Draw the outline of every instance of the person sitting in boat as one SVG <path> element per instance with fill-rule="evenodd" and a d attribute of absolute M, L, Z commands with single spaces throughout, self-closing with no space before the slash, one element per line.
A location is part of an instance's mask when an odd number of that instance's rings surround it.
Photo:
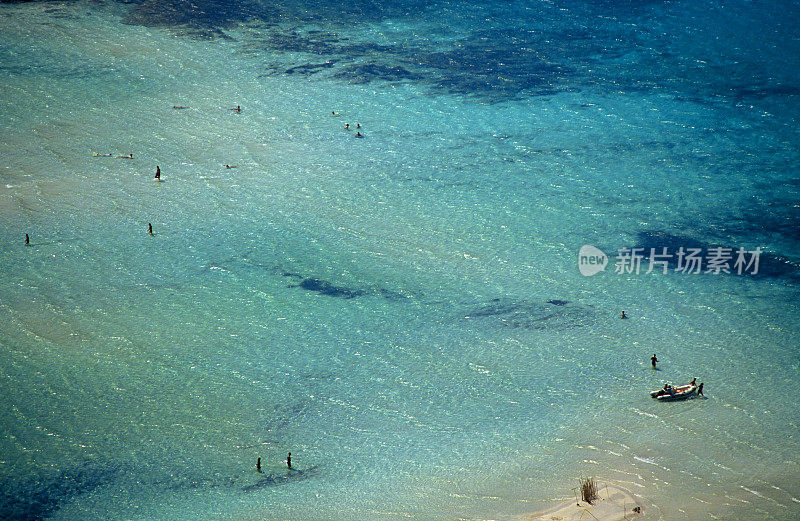
<path fill-rule="evenodd" d="M 696 378 L 697 377 L 693 378 L 689 384 L 691 386 L 695 386 L 696 384 Z"/>

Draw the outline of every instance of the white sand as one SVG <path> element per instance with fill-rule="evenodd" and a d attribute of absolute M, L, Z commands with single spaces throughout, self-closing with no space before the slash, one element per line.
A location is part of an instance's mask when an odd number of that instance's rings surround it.
<path fill-rule="evenodd" d="M 570 500 L 544 512 L 535 513 L 526 518 L 529 521 L 612 521 L 633 520 L 642 518 L 645 514 L 643 504 L 630 491 L 609 483 L 598 483 L 598 499 L 593 500 L 591 504 L 583 501 Z M 640 513 L 634 512 L 635 507 L 642 509 Z"/>

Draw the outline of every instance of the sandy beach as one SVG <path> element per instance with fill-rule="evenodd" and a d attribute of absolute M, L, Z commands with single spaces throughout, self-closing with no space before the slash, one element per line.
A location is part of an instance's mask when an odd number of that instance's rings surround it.
<path fill-rule="evenodd" d="M 645 510 L 645 504 L 630 491 L 612 483 L 598 482 L 598 498 L 589 503 L 571 499 L 543 512 L 538 512 L 526 517 L 526 521 L 584 521 L 594 519 L 600 521 L 616 521 L 653 518 Z"/>

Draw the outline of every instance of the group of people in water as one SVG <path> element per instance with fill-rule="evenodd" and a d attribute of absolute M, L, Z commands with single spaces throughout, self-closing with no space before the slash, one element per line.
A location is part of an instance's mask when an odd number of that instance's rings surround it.
<path fill-rule="evenodd" d="M 360 133 L 361 125 L 357 122 L 355 127 L 357 131 L 354 137 L 359 138 L 363 138 L 364 136 Z M 350 123 L 348 123 L 344 125 L 344 129 L 349 131 L 351 128 Z M 334 111 L 332 111 L 332 116 L 336 117 L 340 115 L 340 114 Z"/>
<path fill-rule="evenodd" d="M 97 153 L 93 153 L 93 157 L 111 157 L 133 159 L 133 153 L 115 156 L 111 153 L 105 154 Z M 160 165 L 156 165 L 155 180 L 158 182 L 162 182 Z M 361 127 L 360 123 L 356 123 L 356 138 L 364 138 L 360 131 Z M 227 109 L 236 113 L 242 113 L 241 105 L 237 105 L 235 108 L 231 108 Z M 152 223 L 148 223 L 148 235 L 154 235 Z M 226 169 L 238 168 L 238 165 L 223 164 Z M 187 109 L 190 107 L 179 105 L 174 105 L 173 109 Z M 345 130 L 351 130 L 351 126 L 348 122 L 344 127 Z M 28 234 L 26 234 L 26 245 L 30 244 L 30 240 Z M 340 114 L 332 110 L 332 116 L 339 116 Z M 624 311 L 622 313 L 622 318 L 627 318 Z"/>
<path fill-rule="evenodd" d="M 665 394 L 670 394 L 670 395 L 682 392 L 692 387 L 697 386 L 697 396 L 704 396 L 703 391 L 703 385 L 702 381 L 698 386 L 696 383 L 696 378 L 694 378 L 685 389 L 679 389 L 667 383 L 662 390 L 659 391 L 659 396 Z M 657 364 L 659 361 L 656 354 L 654 353 L 650 360 L 653 369 L 657 370 Z M 620 316 L 621 319 L 628 319 L 628 316 L 623 309 Z"/>
<path fill-rule="evenodd" d="M 287 465 L 287 467 L 290 471 L 292 468 L 292 463 L 291 452 L 289 452 L 285 461 Z M 257 458 L 256 468 L 257 472 L 261 473 L 262 472 L 261 461 L 261 457 Z"/>
<path fill-rule="evenodd" d="M 693 387 L 697 386 L 697 396 L 704 396 L 703 391 L 703 381 L 698 386 L 696 382 L 696 378 L 693 378 L 687 386 L 682 386 L 679 388 L 666 383 L 656 396 L 679 394 L 683 392 L 691 391 Z M 651 362 L 653 369 L 657 369 L 657 362 L 659 361 L 655 353 L 651 358 Z"/>
<path fill-rule="evenodd" d="M 363 138 L 363 135 L 360 133 L 361 125 L 357 123 L 356 126 L 357 132 L 355 136 L 357 138 Z M 344 129 L 349 131 L 350 130 L 350 124 L 348 123 L 344 125 Z"/>
<path fill-rule="evenodd" d="M 691 393 L 696 386 L 697 396 L 704 396 L 703 391 L 703 381 L 697 386 L 695 377 L 687 386 L 674 386 L 667 382 L 662 389 L 655 395 L 656 397 L 660 396 L 671 395 L 669 396 L 678 395 L 684 393 Z"/>
<path fill-rule="evenodd" d="M 111 153 L 98 153 L 96 152 L 91 155 L 94 157 L 112 157 L 128 159 L 133 159 L 133 153 L 119 155 L 115 155 Z M 154 179 L 157 182 L 162 182 L 160 165 L 157 165 Z M 240 114 L 242 110 L 240 105 L 238 105 L 234 108 L 227 109 Z M 148 235 L 154 235 L 152 223 L 148 223 Z M 179 110 L 187 109 L 190 107 L 179 105 L 174 105 L 173 109 Z M 237 165 L 224 164 L 223 166 L 227 169 L 236 168 L 239 166 Z M 29 246 L 30 242 L 29 235 L 26 232 L 25 244 Z"/>

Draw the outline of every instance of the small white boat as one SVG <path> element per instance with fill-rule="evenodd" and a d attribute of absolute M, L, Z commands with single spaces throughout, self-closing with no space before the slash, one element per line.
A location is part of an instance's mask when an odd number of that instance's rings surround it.
<path fill-rule="evenodd" d="M 650 392 L 651 397 L 661 401 L 674 401 L 686 399 L 697 394 L 698 385 L 691 384 L 676 386 L 672 386 L 667 383 L 664 388 Z"/>

